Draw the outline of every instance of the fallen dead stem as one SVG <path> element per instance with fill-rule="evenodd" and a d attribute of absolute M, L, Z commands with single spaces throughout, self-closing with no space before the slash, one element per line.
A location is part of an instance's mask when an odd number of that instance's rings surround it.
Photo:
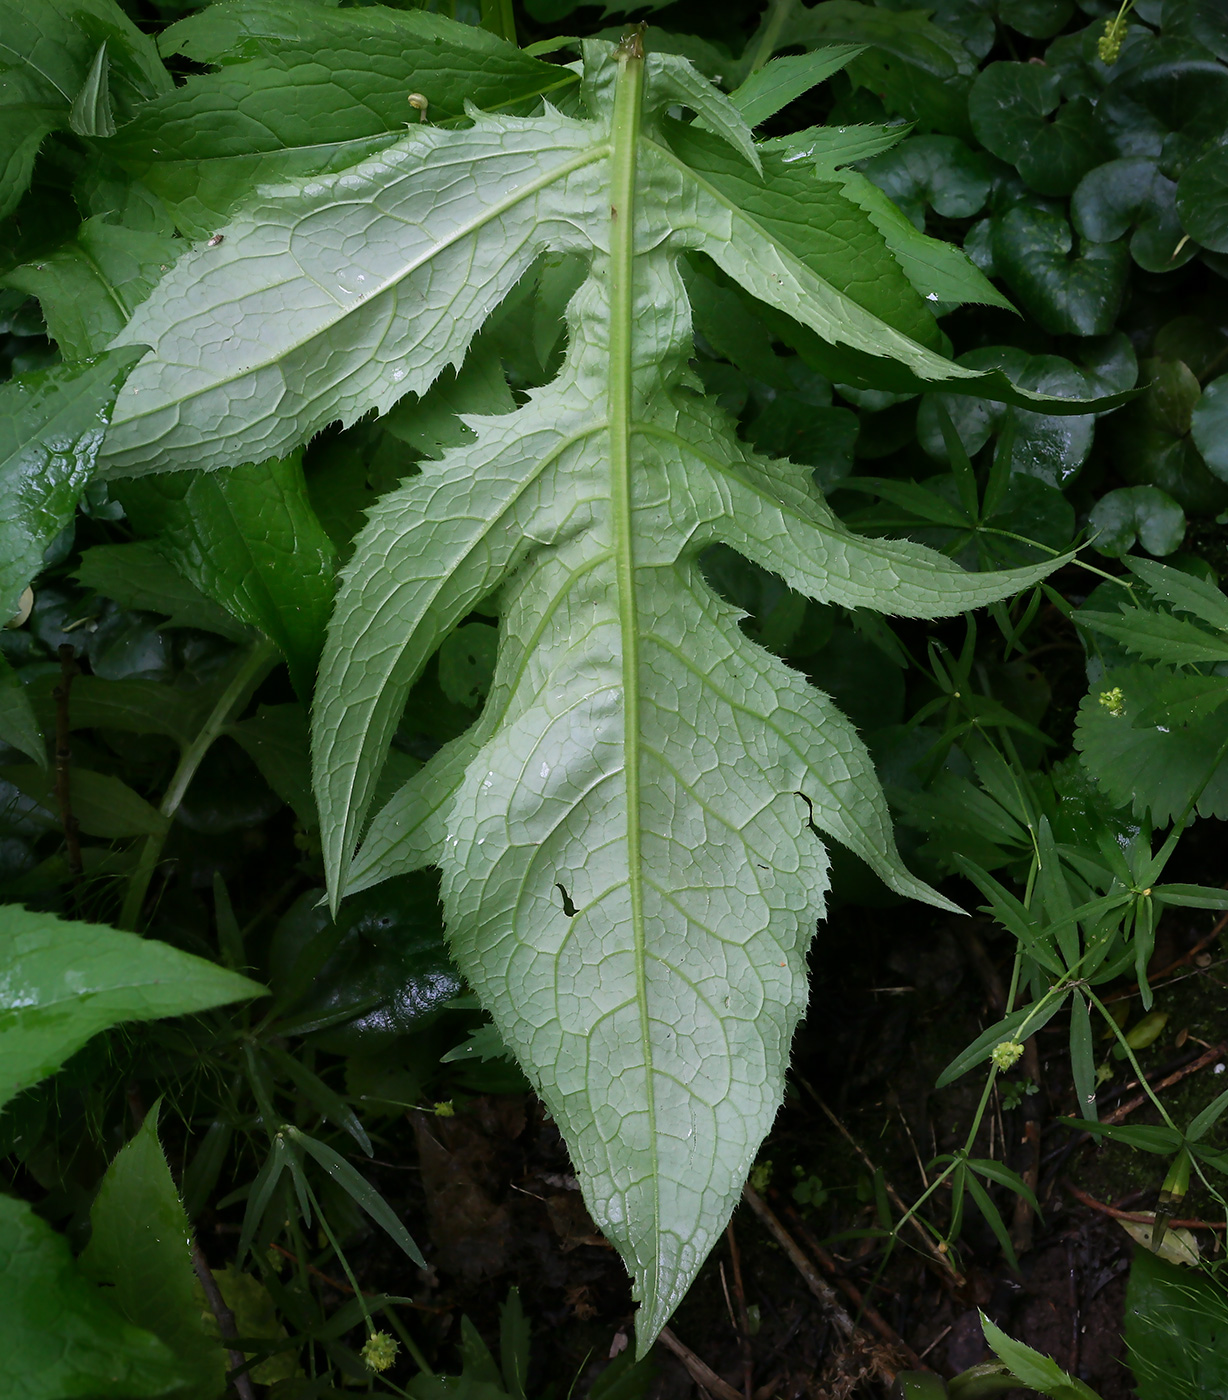
<path fill-rule="evenodd" d="M 1172 1086 L 1191 1074 L 1228 1055 L 1228 1040 L 1223 1040 L 1207 1050 L 1200 1056 L 1151 1085 L 1152 1092 L 1157 1093 Z M 1113 1125 L 1121 1122 L 1132 1112 L 1149 1101 L 1148 1093 L 1141 1093 L 1121 1104 L 1101 1120 L 1106 1124 Z"/>
<path fill-rule="evenodd" d="M 1134 1212 L 1126 1211 L 1097 1200 L 1066 1180 L 1062 1180 L 1061 1184 L 1064 1190 L 1085 1206 L 1112 1218 L 1133 1223 L 1155 1224 L 1155 1212 Z M 1228 1223 L 1189 1219 L 1172 1219 L 1167 1222 L 1169 1227 L 1222 1231 L 1228 1228 Z"/>

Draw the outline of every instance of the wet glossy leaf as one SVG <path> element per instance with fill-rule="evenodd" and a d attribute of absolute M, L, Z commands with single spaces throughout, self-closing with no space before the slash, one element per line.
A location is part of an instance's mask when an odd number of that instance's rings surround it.
<path fill-rule="evenodd" d="M 1102 554 L 1117 557 L 1127 554 L 1137 541 L 1151 554 L 1164 557 L 1180 548 L 1186 529 L 1186 517 L 1180 506 L 1164 492 L 1155 487 L 1143 486 L 1111 491 L 1102 497 L 1091 510 L 1088 522 L 1094 547 Z"/>
<path fill-rule="evenodd" d="M 334 593 L 335 550 L 309 501 L 299 453 L 283 459 L 243 465 L 208 474 L 178 472 L 124 485 L 119 494 L 137 531 L 154 538 L 184 578 L 241 622 L 256 627 L 272 640 L 286 657 L 297 692 L 309 699 Z"/>
<path fill-rule="evenodd" d="M 341 1053 L 368 1051 L 419 1028 L 461 989 L 447 950 L 436 884 L 424 875 L 410 875 L 354 897 L 343 906 L 335 922 L 318 903 L 319 891 L 305 893 L 279 922 L 270 951 L 271 978 L 279 997 L 287 1002 L 295 1025 L 328 1025 L 321 1042 Z"/>
<path fill-rule="evenodd" d="M 1194 442 L 1207 466 L 1221 480 L 1228 482 L 1228 375 L 1223 375 L 1207 384 L 1191 412 L 1190 427 Z"/>
<path fill-rule="evenodd" d="M 888 195 L 919 229 L 924 228 L 926 206 L 946 218 L 968 218 L 981 211 L 989 194 L 993 179 L 993 166 L 984 153 L 972 149 L 954 136 L 923 135 L 906 140 L 892 150 L 867 161 L 861 166 L 863 173 Z"/>
<path fill-rule="evenodd" d="M 84 1277 L 106 1289 L 109 1303 L 129 1322 L 156 1335 L 188 1370 L 192 1383 L 179 1392 L 185 1400 L 213 1400 L 225 1391 L 226 1356 L 222 1348 L 203 1330 L 201 1309 L 195 1298 L 195 1276 L 190 1254 L 191 1231 L 157 1134 L 158 1110 L 156 1103 L 133 1138 L 122 1147 L 108 1168 L 90 1211 L 91 1236 L 77 1264 Z"/>
<path fill-rule="evenodd" d="M 1198 245 L 1186 237 L 1176 211 L 1176 184 L 1161 174 L 1154 161 L 1141 157 L 1110 161 L 1094 168 L 1082 179 L 1071 200 L 1071 221 L 1079 235 L 1095 243 L 1112 243 L 1134 230 L 1128 245 L 1135 262 L 1147 272 L 1165 273 L 1182 266 L 1197 254 Z"/>
<path fill-rule="evenodd" d="M 1124 243 L 1077 242 L 1063 216 L 1040 209 L 1020 206 L 993 220 L 990 234 L 995 265 L 1023 307 L 1046 330 L 1054 334 L 1103 335 L 1113 330 L 1129 270 L 1129 253 Z"/>
<path fill-rule="evenodd" d="M 1016 166 L 1022 179 L 1032 188 L 1045 195 L 1068 195 L 1091 168 L 1109 154 L 1099 133 L 1091 104 L 1083 97 L 1061 103 L 1061 73 L 1042 64 L 999 62 L 988 65 L 976 78 L 969 97 L 969 114 L 976 136 L 989 152 Z"/>
<path fill-rule="evenodd" d="M 274 792 L 291 807 L 302 825 L 309 830 L 318 829 L 318 818 L 311 788 L 309 727 L 306 709 L 300 704 L 260 705 L 254 716 L 229 726 L 226 733 L 242 747 Z"/>
<path fill-rule="evenodd" d="M 1097 119 L 1118 156 L 1146 155 L 1158 160 L 1163 174 L 1175 180 L 1208 143 L 1218 143 L 1228 129 L 1228 70 L 1199 44 L 1186 39 L 1162 37 L 1139 49 L 1137 62 L 1121 65 L 1096 106 Z"/>
<path fill-rule="evenodd" d="M 1176 205 L 1182 222 L 1192 239 L 1217 252 L 1228 253 L 1228 146 L 1220 145 L 1195 159 L 1184 171 L 1177 186 Z"/>
<path fill-rule="evenodd" d="M 190 1372 L 168 1347 L 153 1334 L 131 1324 L 110 1306 L 105 1293 L 76 1272 L 67 1240 L 53 1230 L 26 1202 L 0 1195 L 0 1289 L 6 1304 L 0 1311 L 0 1344 L 3 1348 L 6 1386 L 15 1400 L 62 1400 L 66 1396 L 95 1396 L 102 1400 L 133 1400 L 176 1392 L 190 1379 Z"/>
<path fill-rule="evenodd" d="M 19 376 L 0 386 L 0 615 L 7 619 L 17 612 L 20 596 L 41 565 L 45 549 L 73 517 L 79 495 L 92 474 L 117 393 L 143 351 L 130 346 L 87 361 Z"/>
<path fill-rule="evenodd" d="M 145 1020 L 200 1011 L 219 1004 L 264 994 L 260 985 L 167 945 L 99 925 L 65 922 L 54 916 L 6 904 L 0 915 L 0 1104 L 49 1075 L 97 1032 L 124 1021 Z"/>

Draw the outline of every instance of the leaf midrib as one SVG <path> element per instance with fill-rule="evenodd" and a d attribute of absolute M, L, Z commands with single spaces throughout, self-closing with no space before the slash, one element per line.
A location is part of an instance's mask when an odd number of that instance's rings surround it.
<path fill-rule="evenodd" d="M 626 795 L 627 876 L 633 939 L 636 991 L 652 1169 L 651 1175 L 653 1232 L 660 1238 L 661 1214 L 652 1038 L 647 993 L 646 936 L 640 823 L 639 640 L 634 552 L 632 480 L 633 390 L 632 351 L 634 330 L 635 194 L 643 86 L 644 59 L 620 51 L 611 127 L 611 166 L 608 419 L 610 451 L 611 521 L 615 560 L 624 710 L 623 765 Z M 644 1305 L 659 1305 L 655 1284 Z"/>

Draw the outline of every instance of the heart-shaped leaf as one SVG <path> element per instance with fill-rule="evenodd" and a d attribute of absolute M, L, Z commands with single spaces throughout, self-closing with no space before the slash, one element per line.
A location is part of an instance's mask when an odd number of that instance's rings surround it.
<path fill-rule="evenodd" d="M 969 99 L 969 113 L 976 136 L 989 151 L 1016 166 L 1023 180 L 1042 195 L 1068 195 L 1088 171 L 1108 154 L 1088 100 L 1080 97 L 1062 105 L 1055 118 L 1050 119 L 1061 101 L 1061 73 L 1042 65 L 1005 62 L 990 63 L 976 78 Z"/>
<path fill-rule="evenodd" d="M 1198 252 L 1198 245 L 1185 236 L 1176 210 L 1177 185 L 1160 173 L 1155 162 L 1145 156 L 1109 161 L 1090 171 L 1080 183 L 1071 200 L 1071 220 L 1079 235 L 1095 243 L 1113 243 L 1134 228 L 1129 247 L 1135 262 L 1149 272 L 1164 273 L 1184 265 Z"/>
<path fill-rule="evenodd" d="M 1207 466 L 1221 480 L 1228 482 L 1228 375 L 1223 375 L 1207 384 L 1192 411 L 1190 420 L 1193 439 Z"/>
<path fill-rule="evenodd" d="M 1151 485 L 1111 490 L 1096 503 L 1089 515 L 1089 529 L 1093 533 L 1092 544 L 1100 553 L 1113 557 L 1123 556 L 1133 548 L 1136 540 L 1152 555 L 1165 556 L 1180 548 L 1186 529 L 1186 517 L 1180 506 L 1165 492 Z"/>
<path fill-rule="evenodd" d="M 1122 242 L 1104 244 L 1081 240 L 1077 251 L 1070 226 L 1060 214 L 1020 205 L 992 222 L 991 238 L 995 266 L 1024 307 L 1044 329 L 1053 334 L 1102 335 L 1113 329 L 1128 275 L 1129 252 Z"/>
<path fill-rule="evenodd" d="M 1177 185 L 1176 206 L 1183 224 L 1192 239 L 1216 252 L 1228 254 L 1228 145 L 1219 145 L 1201 155 L 1186 168 Z"/>
<path fill-rule="evenodd" d="M 926 205 L 944 218 L 966 218 L 977 214 L 984 206 L 993 182 L 993 168 L 985 153 L 972 149 L 955 136 L 923 135 L 906 140 L 890 151 L 864 162 L 860 168 L 865 175 L 891 198 L 919 229 L 924 229 Z"/>

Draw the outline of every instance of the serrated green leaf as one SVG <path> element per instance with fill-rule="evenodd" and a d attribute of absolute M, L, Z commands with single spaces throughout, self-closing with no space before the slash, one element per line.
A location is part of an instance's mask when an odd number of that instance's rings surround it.
<path fill-rule="evenodd" d="M 74 99 L 69 116 L 69 127 L 79 135 L 90 137 L 109 137 L 115 133 L 115 123 L 110 98 L 107 54 L 105 40 L 99 48 L 79 92 Z"/>
<path fill-rule="evenodd" d="M 65 922 L 54 916 L 6 904 L 0 912 L 0 1104 L 41 1080 L 98 1032 L 120 1022 L 194 1013 L 226 1002 L 262 995 L 265 989 L 243 977 L 160 943 L 99 925 Z"/>
<path fill-rule="evenodd" d="M 711 543 L 728 545 L 811 599 L 918 616 L 944 615 L 1027 586 L 1049 567 L 976 575 L 915 544 L 858 539 L 827 510 L 807 468 L 765 459 L 738 442 L 726 417 L 694 390 L 690 317 L 677 263 L 684 252 L 708 256 L 731 281 L 823 337 L 933 382 L 957 381 L 1042 402 L 949 363 L 866 310 L 834 280 L 927 316 L 864 214 L 803 170 L 796 184 L 813 227 L 788 208 L 770 155 L 762 182 L 746 159 L 735 108 L 657 55 L 640 62 L 630 40 L 615 62 L 609 45 L 585 44 L 586 119 L 479 115 L 462 131 L 423 127 L 348 172 L 266 190 L 207 248 L 178 262 L 124 332 L 157 341 L 110 442 L 112 473 L 233 464 L 291 449 L 322 424 L 385 409 L 462 358 L 478 328 L 545 248 L 582 256 L 589 274 L 568 305 L 569 346 L 558 377 L 505 414 L 465 414 L 467 435 L 377 503 L 355 545 L 325 650 L 313 721 L 316 787 L 331 895 L 437 862 L 450 934 L 460 966 L 562 1126 L 595 1217 L 636 1273 L 642 1350 L 664 1324 L 722 1226 L 780 1100 L 788 1041 L 804 998 L 803 955 L 827 887 L 821 831 L 849 844 L 895 889 L 948 905 L 903 868 L 865 745 L 826 697 L 744 635 L 703 578 L 697 556 Z M 372 824 L 357 865 L 350 868 L 409 689 L 443 640 L 476 608 L 499 615 L 499 658 L 480 719 L 400 789 Z M 730 143 L 657 114 L 680 102 L 727 131 Z M 859 262 L 836 230 L 848 227 L 875 260 Z"/>
<path fill-rule="evenodd" d="M 172 25 L 159 39 L 164 54 L 181 53 L 199 63 L 222 64 L 219 73 L 191 76 L 182 86 L 146 107 L 106 145 L 105 149 L 164 199 L 187 236 L 205 240 L 224 224 L 235 206 L 258 186 L 293 176 L 338 171 L 399 140 L 416 113 L 406 100 L 412 92 L 427 97 L 426 118 L 432 123 L 451 123 L 463 117 L 467 101 L 484 110 L 521 110 L 541 95 L 557 97 L 576 87 L 576 74 L 528 55 L 478 28 L 437 15 L 378 6 L 357 10 L 332 8 L 302 0 L 226 0 Z"/>
<path fill-rule="evenodd" d="M 81 491 L 91 477 L 118 390 L 143 351 L 132 346 L 84 362 L 21 375 L 0 386 L 0 617 L 16 615 L 21 593 L 41 567 L 45 548 L 72 518 Z"/>
<path fill-rule="evenodd" d="M 1062 1370 L 1052 1358 L 1044 1356 L 1025 1344 L 1009 1337 L 981 1311 L 980 1320 L 986 1340 L 995 1353 L 1020 1383 L 1028 1388 L 1039 1391 L 1055 1400 L 1100 1400 L 1095 1392 L 1081 1381 Z"/>
<path fill-rule="evenodd" d="M 77 1265 L 85 1278 L 108 1289 L 108 1300 L 127 1321 L 156 1335 L 186 1368 L 192 1382 L 180 1392 L 185 1400 L 213 1400 L 225 1391 L 226 1356 L 222 1348 L 204 1332 L 201 1309 L 194 1296 L 195 1276 L 190 1253 L 191 1231 L 157 1134 L 158 1104 L 153 1105 L 135 1136 L 121 1149 L 109 1166 L 90 1210 L 91 1235 Z"/>
<path fill-rule="evenodd" d="M 309 699 L 334 591 L 335 549 L 308 500 L 299 453 L 283 459 L 244 465 L 209 474 L 179 472 L 127 485 L 118 493 L 135 528 L 145 537 L 153 536 L 184 578 L 241 622 L 260 629 L 284 653 L 298 694 Z"/>
<path fill-rule="evenodd" d="M 0 1345 L 4 1348 L 6 1387 L 15 1400 L 61 1400 L 65 1396 L 95 1395 L 102 1400 L 132 1400 L 177 1392 L 190 1378 L 184 1366 L 159 1338 L 125 1320 L 109 1304 L 103 1293 L 76 1271 L 67 1240 L 56 1232 L 23 1201 L 0 1195 L 0 1287 L 6 1302 L 0 1313 Z"/>
<path fill-rule="evenodd" d="M 1128 567 L 1158 597 L 1170 603 L 1176 611 L 1190 612 L 1215 628 L 1228 631 L 1228 599 L 1217 586 L 1182 570 L 1147 560 L 1136 558 L 1127 561 Z"/>
<path fill-rule="evenodd" d="M 85 220 L 72 242 L 6 272 L 2 282 L 39 299 L 50 338 L 55 340 L 66 360 L 82 359 L 100 353 L 108 346 L 181 251 L 184 243 L 162 232 L 131 229 L 111 223 L 104 215 Z"/>
<path fill-rule="evenodd" d="M 1221 707 L 1183 722 L 1167 722 L 1159 717 L 1170 706 L 1177 710 L 1191 693 L 1201 695 L 1205 687 L 1205 677 L 1179 675 L 1160 667 L 1133 666 L 1113 669 L 1083 701 L 1077 715 L 1075 741 L 1085 765 L 1112 800 L 1161 825 L 1181 815 L 1196 797 L 1199 815 L 1228 817 L 1228 712 Z M 1135 718 L 1144 713 L 1158 717 L 1142 726 Z"/>
<path fill-rule="evenodd" d="M 863 48 L 859 45 L 833 45 L 807 53 L 770 61 L 762 68 L 754 72 L 730 95 L 730 99 L 750 127 L 757 126 L 819 83 L 845 67 Z"/>
<path fill-rule="evenodd" d="M 908 131 L 907 125 L 879 126 L 867 124 L 842 127 L 815 126 L 781 137 L 762 142 L 759 148 L 761 154 L 771 152 L 780 154 L 786 164 L 809 162 L 821 178 L 830 178 L 837 169 L 878 155 L 894 147 Z"/>
<path fill-rule="evenodd" d="M 1129 651 L 1148 659 L 1174 664 L 1218 663 L 1228 661 L 1228 638 L 1217 637 L 1204 628 L 1165 613 L 1130 607 L 1122 609 L 1118 615 L 1082 610 L 1076 616 L 1080 625 L 1115 638 Z"/>

